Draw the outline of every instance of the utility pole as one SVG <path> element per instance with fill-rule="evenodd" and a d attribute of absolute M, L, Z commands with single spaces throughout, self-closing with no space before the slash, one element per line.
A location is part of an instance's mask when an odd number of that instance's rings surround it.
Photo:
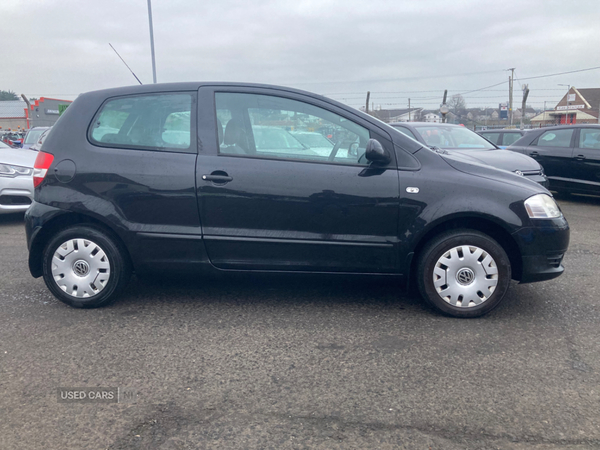
<path fill-rule="evenodd" d="M 514 72 L 515 68 L 510 68 L 511 74 L 509 78 L 509 113 L 510 127 L 512 127 L 513 123 L 513 86 Z"/>
<path fill-rule="evenodd" d="M 369 103 L 370 95 L 370 91 L 367 92 L 366 101 L 366 113 L 369 114 Z"/>
<path fill-rule="evenodd" d="M 155 54 L 154 45 L 153 26 L 152 17 L 151 0 L 147 0 L 148 6 L 149 28 L 150 32 L 151 50 L 152 63 L 153 77 L 153 83 L 156 84 L 157 82 L 156 71 Z"/>
<path fill-rule="evenodd" d="M 444 91 L 442 106 L 441 104 L 440 111 L 440 112 L 442 116 L 442 123 L 446 123 L 446 116 L 449 111 L 449 109 L 447 105 L 446 106 L 447 94 L 447 90 Z"/>
<path fill-rule="evenodd" d="M 408 111 L 409 117 L 408 122 L 411 122 L 411 110 L 410 97 L 408 100 L 408 109 L 409 107 Z"/>
<path fill-rule="evenodd" d="M 523 87 L 523 91 L 522 110 L 520 124 L 520 129 L 523 130 L 524 128 L 524 119 L 526 106 L 526 102 L 529 92 L 529 90 L 528 85 L 524 85 Z"/>

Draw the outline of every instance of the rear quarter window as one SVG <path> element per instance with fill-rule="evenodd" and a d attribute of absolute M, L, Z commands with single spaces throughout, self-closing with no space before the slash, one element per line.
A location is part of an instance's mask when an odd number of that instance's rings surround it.
<path fill-rule="evenodd" d="M 129 96 L 110 99 L 103 104 L 90 127 L 88 135 L 91 142 L 99 146 L 109 147 L 171 151 L 195 151 L 192 147 L 192 113 L 193 93 L 174 93 L 172 94 L 160 94 Z"/>

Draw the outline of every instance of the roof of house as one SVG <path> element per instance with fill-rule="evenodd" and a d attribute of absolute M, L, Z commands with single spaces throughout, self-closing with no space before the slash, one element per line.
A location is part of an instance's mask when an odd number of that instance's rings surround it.
<path fill-rule="evenodd" d="M 590 105 L 592 109 L 598 110 L 600 103 L 600 88 L 585 88 L 581 89 L 576 89 L 579 93 Z"/>
<path fill-rule="evenodd" d="M 0 118 L 25 118 L 26 116 L 25 110 L 27 107 L 26 102 L 17 100 L 18 101 L 0 101 Z"/>

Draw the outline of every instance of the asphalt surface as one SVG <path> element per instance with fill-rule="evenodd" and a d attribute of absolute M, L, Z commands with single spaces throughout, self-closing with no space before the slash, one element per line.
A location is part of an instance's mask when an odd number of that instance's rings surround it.
<path fill-rule="evenodd" d="M 579 449 L 600 448 L 600 281 L 598 258 L 600 254 L 600 199 L 577 197 L 560 203 L 572 229 L 570 249 L 565 259 L 566 273 L 555 281 L 526 285 L 512 284 L 505 302 L 485 318 L 464 320 L 440 317 L 413 295 L 402 295 L 396 282 L 378 279 L 302 277 L 242 277 L 226 280 L 196 280 L 187 283 L 133 278 L 124 296 L 111 307 L 93 310 L 73 310 L 54 299 L 41 280 L 29 276 L 22 216 L 0 216 L 0 449 L 284 449 L 299 448 L 334 449 Z M 116 387 L 137 391 L 136 403 L 59 403 L 58 387 Z"/>

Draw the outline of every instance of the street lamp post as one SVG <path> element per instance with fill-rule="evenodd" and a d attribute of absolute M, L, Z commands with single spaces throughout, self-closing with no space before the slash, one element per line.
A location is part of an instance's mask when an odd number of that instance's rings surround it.
<path fill-rule="evenodd" d="M 153 79 L 153 83 L 157 83 L 156 71 L 155 54 L 154 46 L 153 27 L 152 17 L 151 0 L 147 0 L 148 6 L 149 27 L 150 33 L 151 53 L 152 61 Z"/>

